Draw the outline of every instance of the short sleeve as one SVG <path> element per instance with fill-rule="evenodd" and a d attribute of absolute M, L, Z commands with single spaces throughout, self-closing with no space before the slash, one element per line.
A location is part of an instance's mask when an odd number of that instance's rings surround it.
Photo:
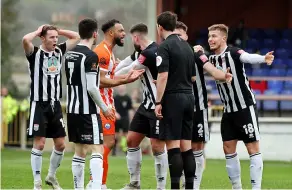
<path fill-rule="evenodd" d="M 231 47 L 230 52 L 232 57 L 234 57 L 239 60 L 240 56 L 244 53 L 245 53 L 245 51 L 239 48 L 235 47 Z"/>
<path fill-rule="evenodd" d="M 152 64 L 155 64 L 156 60 L 156 56 L 155 52 L 153 52 L 149 50 L 147 51 L 142 51 L 138 58 L 139 63 L 143 65 L 148 67 Z"/>
<path fill-rule="evenodd" d="M 94 51 L 98 57 L 98 65 L 100 68 L 102 70 L 107 72 L 108 71 L 110 58 L 108 54 L 109 53 L 106 53 L 103 49 L 102 50 L 99 46 L 95 48 Z"/>
<path fill-rule="evenodd" d="M 98 70 L 98 56 L 96 54 L 92 53 L 93 54 L 88 55 L 85 60 L 85 73 L 94 73 L 96 74 Z"/>
<path fill-rule="evenodd" d="M 38 47 L 34 46 L 34 50 L 33 51 L 30 55 L 26 55 L 26 57 L 30 64 L 30 66 L 34 64 L 35 60 L 35 58 L 36 54 L 39 49 Z"/>
<path fill-rule="evenodd" d="M 195 62 L 202 67 L 203 67 L 205 63 L 209 62 L 209 60 L 207 56 L 201 51 L 197 51 L 199 52 L 195 52 Z"/>
<path fill-rule="evenodd" d="M 167 72 L 169 71 L 169 49 L 166 44 L 161 44 L 158 49 L 156 60 L 156 65 L 158 69 L 158 73 Z"/>
<path fill-rule="evenodd" d="M 63 55 L 66 53 L 66 49 L 67 47 L 66 42 L 62 43 L 57 45 L 60 49 Z"/>

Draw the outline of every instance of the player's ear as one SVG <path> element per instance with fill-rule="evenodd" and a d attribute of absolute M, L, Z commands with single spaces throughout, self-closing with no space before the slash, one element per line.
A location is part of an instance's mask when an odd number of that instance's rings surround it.
<path fill-rule="evenodd" d="M 226 43 L 227 39 L 227 36 L 225 35 L 224 34 L 223 39 Z"/>

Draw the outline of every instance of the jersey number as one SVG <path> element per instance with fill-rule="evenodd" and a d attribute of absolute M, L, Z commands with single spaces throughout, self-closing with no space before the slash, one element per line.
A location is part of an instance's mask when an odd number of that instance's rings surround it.
<path fill-rule="evenodd" d="M 250 122 L 248 125 L 244 125 L 243 127 L 245 131 L 246 134 L 250 134 L 248 133 L 252 134 L 254 132 L 254 128 L 252 124 Z"/>
<path fill-rule="evenodd" d="M 69 83 L 72 84 L 72 77 L 74 69 L 74 62 L 68 62 L 69 74 L 70 78 L 69 76 Z"/>
<path fill-rule="evenodd" d="M 199 124 L 197 125 L 198 129 L 198 133 L 199 137 L 203 137 L 203 125 L 201 124 Z"/>

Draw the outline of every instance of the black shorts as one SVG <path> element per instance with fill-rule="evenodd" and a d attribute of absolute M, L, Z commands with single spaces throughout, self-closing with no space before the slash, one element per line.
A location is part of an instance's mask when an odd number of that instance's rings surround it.
<path fill-rule="evenodd" d="M 123 116 L 120 120 L 116 120 L 116 125 L 115 129 L 117 133 L 118 132 L 121 131 L 125 133 L 128 132 L 129 126 L 129 119 L 127 118 L 123 118 Z"/>
<path fill-rule="evenodd" d="M 258 123 L 258 115 L 256 107 L 252 105 L 247 108 L 231 113 L 223 113 L 223 115 L 221 123 L 221 130 L 222 140 L 224 141 L 237 140 L 241 140 L 245 143 L 255 142 L 256 141 L 260 140 L 259 130 Z"/>
<path fill-rule="evenodd" d="M 168 94 L 164 95 L 162 106 L 162 114 L 163 118 L 160 120 L 159 127 L 159 138 L 162 140 L 191 140 L 192 138 L 193 119 L 194 107 L 194 96 L 190 93 L 191 94 L 177 93 Z"/>
<path fill-rule="evenodd" d="M 55 138 L 66 137 L 65 126 L 63 119 L 61 105 L 59 101 L 55 101 L 51 103 L 50 101 L 31 101 L 30 105 L 30 109 L 29 124 L 27 129 L 27 133 L 28 137 L 38 137 Z"/>
<path fill-rule="evenodd" d="M 208 142 L 210 139 L 210 135 L 208 123 L 208 109 L 203 109 L 205 110 L 199 110 L 194 112 L 193 129 L 192 143 L 193 142 Z"/>
<path fill-rule="evenodd" d="M 103 144 L 103 132 L 100 115 L 98 114 L 76 114 L 68 113 L 67 116 L 67 121 L 69 141 L 70 142 L 78 143 L 83 144 Z"/>
<path fill-rule="evenodd" d="M 137 132 L 138 133 L 143 134 L 149 138 L 153 138 L 158 139 L 159 137 L 159 126 L 158 128 L 159 121 L 156 117 L 154 111 L 155 110 L 146 110 L 144 106 L 142 105 L 140 105 L 133 118 L 130 125 L 129 131 Z"/>

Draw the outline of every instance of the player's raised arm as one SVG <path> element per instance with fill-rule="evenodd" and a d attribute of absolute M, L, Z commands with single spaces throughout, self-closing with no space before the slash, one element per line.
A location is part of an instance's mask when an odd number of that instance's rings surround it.
<path fill-rule="evenodd" d="M 23 47 L 26 55 L 30 55 L 32 52 L 33 54 L 34 46 L 32 43 L 32 42 L 35 37 L 40 37 L 40 35 L 42 31 L 42 30 L 45 25 L 41 25 L 36 31 L 29 33 L 24 36 L 22 40 Z"/>
<path fill-rule="evenodd" d="M 80 37 L 78 33 L 73 31 L 60 29 L 58 30 L 58 34 L 67 38 L 69 39 L 66 42 L 66 51 L 70 50 L 74 47 L 76 46 L 80 39 Z"/>

